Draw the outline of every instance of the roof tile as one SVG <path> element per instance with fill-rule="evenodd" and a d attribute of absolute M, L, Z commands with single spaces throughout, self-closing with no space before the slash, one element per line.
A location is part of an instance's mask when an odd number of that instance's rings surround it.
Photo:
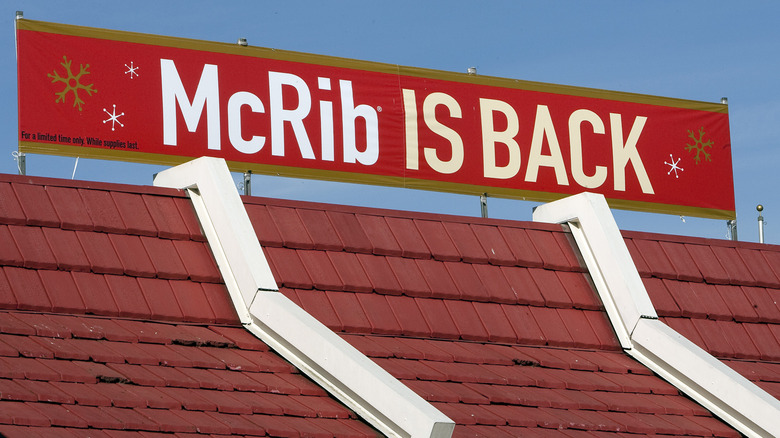
<path fill-rule="evenodd" d="M 516 336 L 511 324 L 502 307 L 496 303 L 488 303 L 474 302 L 473 305 L 481 321 L 487 332 L 489 342 L 499 342 L 508 343 L 515 342 Z"/>
<path fill-rule="evenodd" d="M 734 358 L 760 360 L 761 354 L 758 347 L 753 341 L 749 333 L 743 327 L 750 324 L 743 324 L 732 321 L 718 321 L 718 325 L 726 338 L 731 345 L 734 351 Z"/>
<path fill-rule="evenodd" d="M 530 267 L 543 267 L 544 263 L 541 257 L 535 248 L 531 239 L 525 229 L 512 227 L 499 227 L 500 232 L 509 246 L 515 258 L 516 265 Z"/>
<path fill-rule="evenodd" d="M 444 300 L 436 299 L 414 298 L 426 322 L 431 329 L 433 337 L 444 338 L 458 339 L 461 334 L 454 322 L 450 314 L 446 309 Z"/>
<path fill-rule="evenodd" d="M 181 409 L 181 403 L 155 387 L 148 386 L 130 385 L 128 384 L 123 387 L 126 391 L 134 395 L 140 401 L 145 405 L 139 407 L 146 407 L 160 409 Z"/>
<path fill-rule="evenodd" d="M 529 306 L 515 305 L 502 305 L 503 309 L 514 329 L 518 342 L 522 344 L 529 344 L 533 345 L 544 344 L 546 339 L 539 326 L 533 316 Z"/>
<path fill-rule="evenodd" d="M 713 290 L 713 295 L 717 293 L 721 297 L 720 301 L 728 303 L 728 307 L 735 320 L 741 322 L 758 322 L 760 319 L 753 305 L 746 295 L 742 287 L 733 285 L 725 285 L 717 284 Z"/>
<path fill-rule="evenodd" d="M 176 298 L 170 284 L 167 280 L 144 278 L 138 278 L 138 284 L 151 312 L 150 315 L 152 319 L 159 320 L 180 320 L 185 316 L 180 309 Z"/>
<path fill-rule="evenodd" d="M 487 295 L 487 301 L 502 303 L 513 303 L 517 302 L 517 296 L 504 275 L 501 267 L 485 264 L 472 264 L 471 266 L 477 275 Z"/>
<path fill-rule="evenodd" d="M 39 336 L 65 338 L 69 337 L 73 334 L 70 328 L 65 325 L 60 323 L 55 319 L 50 316 L 38 313 L 30 312 L 28 313 L 17 313 L 15 318 L 36 329 L 35 330 L 35 334 Z"/>
<path fill-rule="evenodd" d="M 28 336 L 36 333 L 35 328 L 15 316 L 20 314 L 13 312 L 2 312 L 0 320 L 0 333 L 24 335 Z M 2 270 L 0 270 L 0 293 L 2 290 L 2 282 L 4 278 L 2 274 Z"/>
<path fill-rule="evenodd" d="M 175 197 L 142 194 L 142 198 L 147 210 L 157 230 L 157 235 L 162 238 L 169 239 L 189 239 L 191 234 L 180 213 L 175 201 Z"/>
<path fill-rule="evenodd" d="M 52 426 L 57 426 L 79 428 L 79 429 L 88 427 L 88 422 L 73 414 L 64 407 L 58 404 L 42 403 L 28 403 L 29 408 L 39 412 L 45 416 L 50 421 Z"/>
<path fill-rule="evenodd" d="M 702 276 L 696 264 L 684 245 L 680 243 L 663 241 L 658 241 L 661 248 L 667 256 L 671 263 L 673 268 L 676 272 L 676 279 L 684 281 L 702 281 Z"/>
<path fill-rule="evenodd" d="M 314 287 L 311 279 L 299 256 L 297 251 L 290 249 L 283 248 L 263 247 L 271 264 L 272 268 L 275 268 L 274 276 L 279 286 L 307 289 Z"/>
<path fill-rule="evenodd" d="M 91 219 L 87 213 L 82 199 L 77 189 L 71 188 L 52 186 L 47 186 L 45 190 L 61 222 L 62 229 L 83 230 L 91 230 L 94 226 Z"/>
<path fill-rule="evenodd" d="M 12 183 L 12 187 L 16 195 L 16 200 L 24 200 L 20 204 L 26 218 L 26 225 L 54 227 L 60 226 L 60 220 L 55 211 L 46 193 L 44 186 L 31 184 Z"/>
<path fill-rule="evenodd" d="M 165 386 L 165 381 L 160 377 L 150 373 L 140 365 L 123 364 L 125 363 L 117 364 L 112 363 L 106 365 L 109 369 L 113 370 L 121 375 L 130 382 L 141 386 L 134 386 L 134 389 L 148 386 L 161 387 Z"/>
<path fill-rule="evenodd" d="M 582 272 L 586 272 L 587 270 L 584 260 L 578 249 L 577 245 L 572 235 L 567 226 L 563 232 L 559 232 L 553 233 L 553 236 L 557 242 L 567 262 L 567 266 L 564 270 Z"/>
<path fill-rule="evenodd" d="M 502 266 L 512 266 L 516 264 L 516 259 L 504 238 L 500 232 L 498 227 L 484 225 L 472 224 L 471 227 L 477 239 L 481 244 L 490 264 Z"/>
<path fill-rule="evenodd" d="M 373 286 L 358 259 L 357 255 L 353 253 L 328 251 L 326 254 L 332 263 L 343 283 L 344 290 L 358 292 L 372 292 Z"/>
<path fill-rule="evenodd" d="M 158 278 L 177 279 L 184 279 L 188 278 L 188 273 L 171 240 L 150 238 L 143 235 L 140 239 L 143 246 L 154 267 L 154 272 Z"/>
<path fill-rule="evenodd" d="M 119 213 L 126 226 L 126 232 L 130 234 L 152 236 L 156 236 L 158 231 L 154 222 L 148 211 L 141 195 L 132 193 L 120 192 L 109 192 Z"/>
<path fill-rule="evenodd" d="M 52 306 L 47 293 L 36 271 L 20 268 L 5 266 L 3 270 L 9 286 L 14 295 L 17 304 L 16 308 L 20 310 L 28 310 L 51 311 Z"/>
<path fill-rule="evenodd" d="M 362 307 L 370 323 L 371 329 L 371 333 L 401 335 L 402 329 L 394 315 L 392 309 L 388 303 L 385 296 L 376 294 L 356 294 L 356 298 Z"/>
<path fill-rule="evenodd" d="M 152 263 L 146 250 L 143 245 L 139 236 L 114 234 L 109 234 L 108 237 L 123 267 L 123 270 L 126 275 L 139 277 L 155 277 L 155 267 Z"/>
<path fill-rule="evenodd" d="M 642 278 L 642 280 L 646 290 L 657 313 L 662 316 L 680 316 L 683 314 L 674 299 L 665 286 L 665 280 L 657 278 L 651 277 L 649 278 Z"/>
<path fill-rule="evenodd" d="M 8 229 L 19 250 L 24 261 L 23 266 L 27 268 L 36 269 L 57 269 L 57 263 L 41 228 L 37 227 L 27 226 L 9 225 Z"/>
<path fill-rule="evenodd" d="M 767 262 L 766 258 L 762 256 L 762 252 L 767 253 L 764 251 L 742 248 L 736 248 L 737 252 L 755 279 L 758 286 L 772 288 L 780 288 L 780 281 L 775 273 Z"/>
<path fill-rule="evenodd" d="M 335 229 L 328 218 L 327 214 L 322 210 L 317 210 L 301 208 L 297 210 L 298 215 L 307 231 L 309 236 L 315 236 L 314 243 L 316 250 L 341 251 L 344 249 L 344 245 L 339 238 Z"/>
<path fill-rule="evenodd" d="M 613 328 L 609 321 L 602 312 L 585 312 L 583 312 L 599 342 L 598 348 L 606 350 L 616 350 L 620 349 L 620 345 Z"/>
<path fill-rule="evenodd" d="M 527 269 L 536 284 L 543 297 L 545 302 L 545 306 L 550 307 L 572 307 L 573 303 L 556 272 L 551 270 L 534 268 Z"/>
<path fill-rule="evenodd" d="M 320 290 L 344 290 L 344 284 L 334 267 L 326 252 L 322 251 L 314 251 L 298 250 L 297 252 L 302 262 L 312 281 L 313 287 Z"/>
<path fill-rule="evenodd" d="M 361 253 L 371 254 L 373 247 L 371 243 L 362 228 L 355 214 L 335 211 L 327 211 L 326 213 L 338 235 L 343 243 L 345 251 Z"/>
<path fill-rule="evenodd" d="M 216 317 L 209 303 L 209 301 L 201 285 L 188 281 L 179 281 L 173 280 L 168 283 L 172 289 L 175 300 L 182 314 L 188 321 L 213 323 L 216 322 Z"/>
<path fill-rule="evenodd" d="M 595 310 L 602 310 L 603 306 L 597 294 L 588 274 L 578 272 L 566 271 L 558 271 L 556 273 L 564 288 L 571 300 L 572 305 L 577 308 Z"/>
<path fill-rule="evenodd" d="M 270 205 L 268 209 L 271 219 L 279 231 L 285 246 L 289 248 L 308 249 L 314 249 L 315 246 L 304 225 L 297 213 L 296 209 L 285 207 Z"/>
<path fill-rule="evenodd" d="M 682 316 L 694 318 L 706 318 L 708 310 L 705 303 L 700 300 L 695 291 L 691 288 L 691 283 L 678 281 L 674 280 L 664 279 L 663 283 L 681 310 Z"/>
<path fill-rule="evenodd" d="M 695 244 L 691 243 L 686 243 L 684 245 L 704 279 L 707 283 L 716 284 L 728 284 L 730 281 L 729 275 L 723 267 L 713 251 L 710 245 Z"/>
<path fill-rule="evenodd" d="M 4 344 L 17 352 L 21 357 L 38 358 L 53 358 L 54 354 L 53 347 L 44 343 L 34 342 L 35 338 L 29 337 L 2 334 L 0 337 Z M 15 353 L 12 357 L 16 357 Z"/>
<path fill-rule="evenodd" d="M 461 260 L 468 263 L 488 263 L 488 257 L 473 230 L 468 224 L 456 222 L 443 222 L 444 227 L 455 245 L 460 255 Z"/>
<path fill-rule="evenodd" d="M 402 330 L 402 334 L 408 336 L 431 336 L 431 329 L 424 317 L 422 312 L 414 298 L 407 296 L 396 296 L 392 295 L 385 297 Z"/>
<path fill-rule="evenodd" d="M 371 325 L 366 314 L 357 298 L 356 294 L 344 292 L 328 292 L 327 295 L 345 331 L 356 333 L 369 333 L 371 330 Z"/>
<path fill-rule="evenodd" d="M 534 246 L 534 247 L 543 260 L 543 267 L 547 269 L 560 270 L 571 270 L 575 268 L 572 264 L 570 257 L 563 250 L 556 236 L 558 232 L 530 229 L 525 230 Z M 571 251 L 570 245 L 568 250 Z M 578 264 L 576 268 L 579 269 Z"/>
<path fill-rule="evenodd" d="M 643 277 L 647 277 L 652 276 L 652 272 L 643 258 L 633 239 L 624 237 L 624 242 L 629 252 L 633 262 L 636 267 L 639 274 Z"/>
<path fill-rule="evenodd" d="M 377 255 L 400 256 L 404 255 L 403 249 L 396 239 L 387 221 L 384 217 L 371 215 L 357 214 L 354 217 L 364 233 L 370 246 L 372 253 Z M 418 256 L 420 255 L 414 251 L 415 245 L 407 253 Z"/>
<path fill-rule="evenodd" d="M 732 284 L 738 284 L 750 286 L 754 286 L 758 284 L 752 274 L 734 247 L 718 246 L 713 245 L 711 248 L 721 265 L 726 271 L 730 279 Z"/>
<path fill-rule="evenodd" d="M 3 409 L 0 413 L 0 423 L 30 426 L 36 426 L 49 427 L 51 424 L 49 419 L 42 413 L 34 409 L 30 409 L 29 404 L 23 402 L 11 401 L 5 401 L 3 404 Z"/>
<path fill-rule="evenodd" d="M 387 216 L 385 220 L 393 235 L 401 248 L 401 254 L 403 257 L 416 258 L 431 258 L 431 253 L 425 240 L 411 219 Z M 364 224 L 363 218 L 369 217 L 362 215 L 357 218 Z"/>
<path fill-rule="evenodd" d="M 444 300 L 445 306 L 457 328 L 461 339 L 476 341 L 487 341 L 489 337 L 487 332 L 476 310 L 470 301 Z"/>
<path fill-rule="evenodd" d="M 566 329 L 574 341 L 577 348 L 596 348 L 600 347 L 602 343 L 600 339 L 596 334 L 586 314 L 594 312 L 590 311 L 577 309 L 556 309 Z"/>
<path fill-rule="evenodd" d="M 431 296 L 438 298 L 458 298 L 460 295 L 460 291 L 448 269 L 445 262 L 441 262 L 431 259 L 424 259 L 415 261 L 431 291 Z M 469 281 L 466 278 L 467 274 L 461 273 L 459 279 L 465 283 Z M 468 289 L 469 284 L 462 284 L 472 297 L 475 291 Z M 472 281 L 475 278 L 471 277 Z"/>
<path fill-rule="evenodd" d="M 759 324 L 747 323 L 741 325 L 752 341 L 758 348 L 761 360 L 765 360 L 777 362 L 780 361 L 780 341 L 775 337 L 767 324 Z"/>
<path fill-rule="evenodd" d="M 702 304 L 704 309 L 706 309 L 707 317 L 711 319 L 722 320 L 731 320 L 733 316 L 728 304 L 724 301 L 721 296 L 711 285 L 707 285 L 703 283 L 690 283 L 691 290 L 696 298 Z"/>
<path fill-rule="evenodd" d="M 541 306 L 545 305 L 545 299 L 540 291 L 529 270 L 535 268 L 501 267 L 503 273 L 516 297 L 516 302 L 522 304 L 527 304 L 537 306 Z"/>
<path fill-rule="evenodd" d="M 8 226 L 4 225 L 0 225 L 0 264 L 4 265 L 19 266 L 23 266 L 24 260 L 12 236 Z"/>
<path fill-rule="evenodd" d="M 251 223 L 260 243 L 265 247 L 272 246 L 277 247 L 284 246 L 284 242 L 275 224 L 271 217 L 267 206 L 250 203 L 245 203 L 244 205 Z"/>
<path fill-rule="evenodd" d="M 136 412 L 151 421 L 162 432 L 179 433 L 196 432 L 197 428 L 195 424 L 186 421 L 180 416 L 176 414 L 171 414 L 171 412 L 154 409 L 137 409 Z"/>
<path fill-rule="evenodd" d="M 430 251 L 431 256 L 435 259 L 441 261 L 459 261 L 461 257 L 455 245 L 450 238 L 446 230 L 440 221 L 415 219 L 414 223 Z"/>
<path fill-rule="evenodd" d="M 634 238 L 633 242 L 647 265 L 649 270 L 654 277 L 673 279 L 677 279 L 677 274 L 672 263 L 662 248 L 658 241 L 638 238 Z"/>
<path fill-rule="evenodd" d="M 76 235 L 89 261 L 92 271 L 97 273 L 120 274 L 124 274 L 124 268 L 107 234 L 78 231 L 76 231 Z"/>
<path fill-rule="evenodd" d="M 558 310 L 553 308 L 544 307 L 532 308 L 532 314 L 545 337 L 550 345 L 556 345 L 566 347 L 576 347 L 578 343 L 569 332 L 566 327 Z"/>
<path fill-rule="evenodd" d="M 136 278 L 112 275 L 107 275 L 105 278 L 113 297 L 119 311 L 119 316 L 134 318 L 149 318 L 151 312 Z"/>
<path fill-rule="evenodd" d="M 221 274 L 211 253 L 208 246 L 202 242 L 190 241 L 174 240 L 171 241 L 176 252 L 183 265 L 186 274 L 191 280 L 201 282 L 218 282 L 222 281 Z"/>
<path fill-rule="evenodd" d="M 111 406 L 111 400 L 105 396 L 93 389 L 96 385 L 92 384 L 84 384 L 69 382 L 51 382 L 54 387 L 74 398 L 78 404 L 92 406 Z"/>
<path fill-rule="evenodd" d="M 116 233 L 125 233 L 126 227 L 120 213 L 115 204 L 110 192 L 101 190 L 78 189 L 81 196 L 86 212 L 89 216 L 94 226 L 94 231 Z"/>
<path fill-rule="evenodd" d="M 443 262 L 446 269 L 457 288 L 461 299 L 473 301 L 488 301 L 490 297 L 482 281 L 473 268 L 475 265 L 451 262 Z M 501 274 L 498 270 L 493 272 Z M 486 265 L 476 265 L 477 266 L 488 266 Z"/>
<path fill-rule="evenodd" d="M 400 285 L 400 289 L 405 295 L 412 296 L 419 296 L 421 297 L 430 296 L 432 292 L 424 276 L 415 260 L 396 257 L 387 257 L 386 259 Z M 429 262 L 437 263 L 434 260 Z"/>
<path fill-rule="evenodd" d="M 103 275 L 81 272 L 74 272 L 71 274 L 79 291 L 88 313 L 93 313 L 105 316 L 119 316 L 119 310 L 109 289 Z"/>
<path fill-rule="evenodd" d="M 21 205 L 17 199 L 11 184 L 4 182 L 0 182 L 0 223 L 9 224 L 15 224 L 22 225 L 26 224 L 26 217 Z"/>
<path fill-rule="evenodd" d="M 776 324 L 780 323 L 780 309 L 777 305 L 778 300 L 780 300 L 780 290 L 774 289 L 768 289 L 760 287 L 753 287 L 743 286 L 742 289 L 748 299 L 761 320 L 765 322 Z"/>
<path fill-rule="evenodd" d="M 402 294 L 401 286 L 395 276 L 387 260 L 384 256 L 377 256 L 366 254 L 355 254 L 372 286 L 372 289 L 378 293 L 387 294 Z"/>
<path fill-rule="evenodd" d="M 70 313 L 81 313 L 85 311 L 85 306 L 82 300 L 78 289 L 70 273 L 63 271 L 54 271 L 42 270 L 38 272 L 41 280 L 51 302 L 53 312 Z"/>
<path fill-rule="evenodd" d="M 205 241 L 206 239 L 201 228 L 193 207 L 191 200 L 189 198 L 181 197 L 173 198 L 173 199 L 184 225 L 186 228 L 189 235 L 189 239 L 199 241 Z"/>
<path fill-rule="evenodd" d="M 59 269 L 71 271 L 90 271 L 90 263 L 80 244 L 75 232 L 53 228 L 42 228 L 43 233 L 56 260 Z"/>
<path fill-rule="evenodd" d="M 778 278 L 780 278 L 780 251 L 764 249 L 760 251 L 760 252 L 770 267 Z"/>
<path fill-rule="evenodd" d="M 204 283 L 200 283 L 201 286 L 215 316 L 215 323 L 222 324 L 226 324 L 235 323 L 239 321 L 236 311 L 230 299 L 226 288 L 224 284 Z"/>

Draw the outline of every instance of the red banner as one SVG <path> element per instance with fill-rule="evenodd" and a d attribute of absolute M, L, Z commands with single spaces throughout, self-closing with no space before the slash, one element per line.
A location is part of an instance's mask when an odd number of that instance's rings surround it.
<path fill-rule="evenodd" d="M 420 69 L 252 47 L 17 20 L 20 151 L 165 164 L 180 163 L 201 155 L 225 158 L 233 170 L 444 191 L 546 201 L 585 191 L 601 192 L 617 208 L 717 218 L 735 218 L 735 210 L 728 116 L 726 105 Z"/>

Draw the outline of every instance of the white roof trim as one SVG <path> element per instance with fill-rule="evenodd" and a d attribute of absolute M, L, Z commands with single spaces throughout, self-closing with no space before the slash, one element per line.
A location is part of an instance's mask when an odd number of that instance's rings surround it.
<path fill-rule="evenodd" d="M 240 319 L 247 329 L 385 435 L 393 437 L 429 438 L 450 438 L 454 428 L 454 422 L 279 292 L 276 283 L 226 164 L 223 159 L 203 157 L 159 173 L 153 183 L 158 186 L 187 189 Z"/>
<path fill-rule="evenodd" d="M 568 223 L 620 342 L 625 351 L 743 434 L 752 437 L 767 437 L 780 436 L 780 402 L 757 386 L 659 320 L 603 195 L 583 193 L 537 207 L 532 215 L 535 221 L 554 223 Z"/>

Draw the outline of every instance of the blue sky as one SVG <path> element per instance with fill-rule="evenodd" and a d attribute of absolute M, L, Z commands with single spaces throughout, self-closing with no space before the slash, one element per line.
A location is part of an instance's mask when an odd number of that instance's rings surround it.
<path fill-rule="evenodd" d="M 756 204 L 764 204 L 767 243 L 780 244 L 780 197 L 776 188 L 780 185 L 780 139 L 776 133 L 780 122 L 780 25 L 780 2 L 655 1 L 651 2 L 600 1 L 493 1 L 391 1 L 284 2 L 130 1 L 3 1 L 6 30 L 0 40 L 0 98 L 9 103 L 0 113 L 0 173 L 17 173 L 12 153 L 17 148 L 16 79 L 13 25 L 16 10 L 21 10 L 28 19 L 231 43 L 243 36 L 252 45 L 464 73 L 472 65 L 485 75 L 713 102 L 728 96 L 739 231 L 740 240 L 757 241 Z M 257 176 L 253 177 L 252 195 L 418 211 L 477 216 L 481 213 L 477 197 L 409 190 Z M 726 221 L 620 211 L 614 213 L 620 228 L 722 239 L 726 237 Z M 152 175 L 164 167 L 81 159 L 75 172 L 76 179 L 151 185 Z M 27 174 L 64 178 L 73 176 L 75 158 L 32 155 L 27 157 Z M 536 203 L 489 198 L 489 217 L 528 220 Z"/>

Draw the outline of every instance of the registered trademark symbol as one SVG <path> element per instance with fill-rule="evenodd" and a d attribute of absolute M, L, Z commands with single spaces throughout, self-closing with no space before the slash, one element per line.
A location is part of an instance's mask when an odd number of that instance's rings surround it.
<path fill-rule="evenodd" d="M 377 109 L 378 112 L 382 112 L 382 107 L 380 106 L 378 106 Z"/>

